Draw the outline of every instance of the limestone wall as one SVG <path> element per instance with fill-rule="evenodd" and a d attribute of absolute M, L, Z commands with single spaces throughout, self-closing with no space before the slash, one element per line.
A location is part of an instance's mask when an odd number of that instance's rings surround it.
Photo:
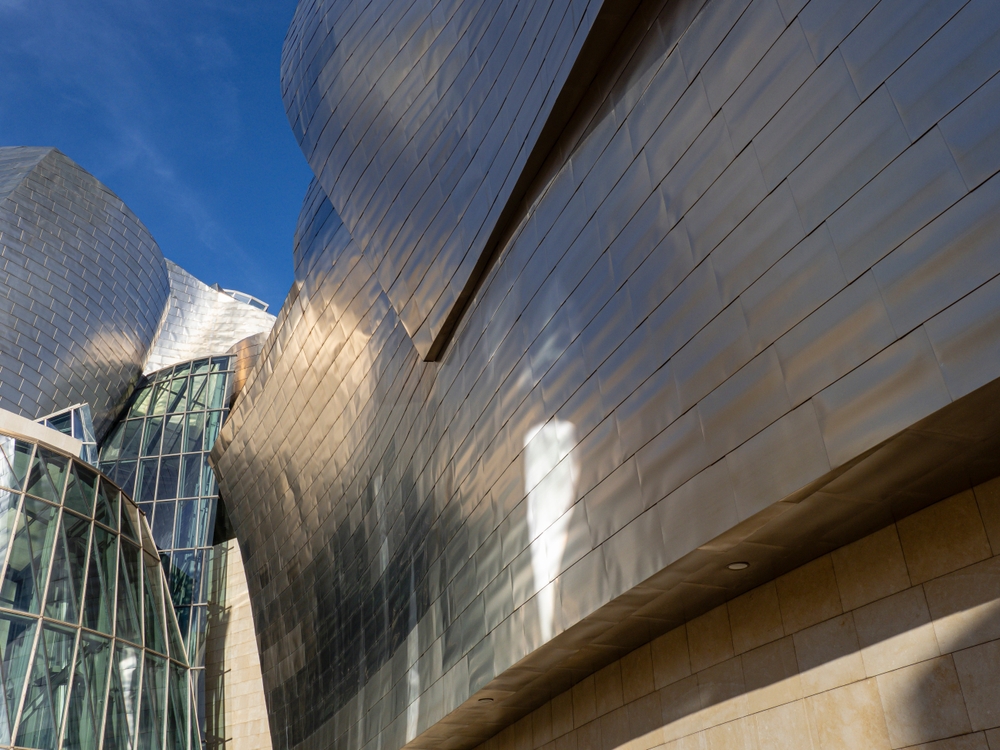
<path fill-rule="evenodd" d="M 1000 479 L 952 497 L 761 586 L 681 626 L 600 670 L 479 747 L 483 750 L 651 750 L 765 750 L 919 748 L 938 750 L 1000 750 Z"/>

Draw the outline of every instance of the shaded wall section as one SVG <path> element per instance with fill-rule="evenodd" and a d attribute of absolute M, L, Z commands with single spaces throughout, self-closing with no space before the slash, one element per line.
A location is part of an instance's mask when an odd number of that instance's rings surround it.
<path fill-rule="evenodd" d="M 96 437 L 102 439 L 137 380 L 162 317 L 169 290 L 165 261 L 149 232 L 117 196 L 57 150 L 41 148 L 1 148 L 0 153 L 0 348 L 0 406 L 32 419 L 80 403 L 91 404 Z"/>
<path fill-rule="evenodd" d="M 626 747 L 632 750 L 753 750 L 767 748 L 814 750 L 843 747 L 881 749 L 910 747 L 994 750 L 1000 743 L 1000 482 L 994 481 L 950 498 L 752 590 L 628 654 L 548 702 L 483 745 L 480 750 L 612 750 Z"/>
<path fill-rule="evenodd" d="M 641 4 L 542 167 L 439 363 L 423 362 L 359 241 L 312 189 L 300 227 L 324 211 L 330 231 L 298 234 L 313 265 L 295 285 L 212 454 L 244 553 L 275 747 L 472 747 L 636 646 L 766 581 L 997 473 L 1000 283 L 995 246 L 1000 189 L 998 135 L 1000 102 L 1000 21 L 989 4 L 740 0 Z M 749 575 L 734 579 L 725 568 L 733 559 L 752 562 Z M 312 66 L 318 93 L 327 80 Z"/>
<path fill-rule="evenodd" d="M 271 742 L 253 619 L 239 545 L 235 539 L 215 545 L 212 552 L 212 568 L 208 592 L 209 610 L 205 664 L 206 670 L 206 700 L 208 707 L 205 731 L 207 747 L 211 750 L 271 750 Z"/>

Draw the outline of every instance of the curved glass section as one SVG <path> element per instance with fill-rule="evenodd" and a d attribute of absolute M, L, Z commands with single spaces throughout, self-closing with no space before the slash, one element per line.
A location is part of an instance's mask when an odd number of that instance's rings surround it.
<path fill-rule="evenodd" d="M 119 422 L 101 448 L 99 467 L 134 498 L 149 520 L 154 540 L 167 570 L 171 596 L 192 669 L 192 679 L 197 686 L 199 720 L 204 719 L 204 658 L 207 617 L 207 574 L 218 503 L 218 492 L 215 474 L 207 459 L 227 415 L 236 356 L 220 356 L 189 361 L 152 373 L 136 393 L 126 415 Z M 127 601 L 125 614 L 119 613 L 120 622 L 132 623 Z"/>
<path fill-rule="evenodd" d="M 188 661 L 150 528 L 132 500 L 107 478 L 79 460 L 48 447 L 0 433 L 0 748 L 87 750 L 141 747 L 190 750 L 195 727 L 188 708 L 191 692 Z M 187 733 L 176 732 L 177 721 L 183 721 Z"/>

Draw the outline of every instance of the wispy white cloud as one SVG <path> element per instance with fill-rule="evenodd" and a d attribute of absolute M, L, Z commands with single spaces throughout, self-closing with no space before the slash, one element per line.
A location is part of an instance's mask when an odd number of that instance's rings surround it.
<path fill-rule="evenodd" d="M 227 151 L 236 148 L 242 126 L 237 88 L 229 75 L 239 63 L 236 55 L 222 32 L 196 23 L 198 15 L 193 3 L 166 4 L 147 0 L 111 0 L 102 3 L 32 0 L 31 14 L 23 13 L 26 0 L 0 0 L 0 14 L 18 11 L 17 28 L 0 31 L 0 67 L 33 77 L 25 85 L 58 85 L 63 108 L 74 111 L 90 110 L 108 132 L 101 165 L 86 165 L 112 183 L 115 174 L 141 172 L 157 185 L 163 201 L 185 218 L 207 249 L 245 267 L 258 265 L 207 208 L 207 201 L 185 178 L 175 156 L 164 143 L 163 132 L 180 129 L 179 118 L 202 117 L 204 139 L 190 142 L 189 149 Z M 157 91 L 164 74 L 156 65 L 172 70 L 191 85 L 190 97 L 205 100 L 197 113 L 172 111 Z"/>

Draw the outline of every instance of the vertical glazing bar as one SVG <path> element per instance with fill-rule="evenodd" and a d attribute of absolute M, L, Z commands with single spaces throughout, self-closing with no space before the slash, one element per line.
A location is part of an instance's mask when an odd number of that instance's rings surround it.
<path fill-rule="evenodd" d="M 33 644 L 30 656 L 27 664 L 27 668 L 24 681 L 18 701 L 16 715 L 13 719 L 11 729 L 11 738 L 12 744 L 16 743 L 17 733 L 19 730 L 27 692 L 29 692 L 37 651 L 42 634 L 41 618 L 35 617 L 25 618 L 35 620 L 35 631 Z"/>
<path fill-rule="evenodd" d="M 57 748 L 62 748 L 67 728 L 69 709 L 72 702 L 73 694 L 73 683 L 75 676 L 77 662 L 82 634 L 82 630 L 77 629 L 67 685 L 68 685 L 65 703 L 59 723 L 60 730 L 56 745 Z"/>

